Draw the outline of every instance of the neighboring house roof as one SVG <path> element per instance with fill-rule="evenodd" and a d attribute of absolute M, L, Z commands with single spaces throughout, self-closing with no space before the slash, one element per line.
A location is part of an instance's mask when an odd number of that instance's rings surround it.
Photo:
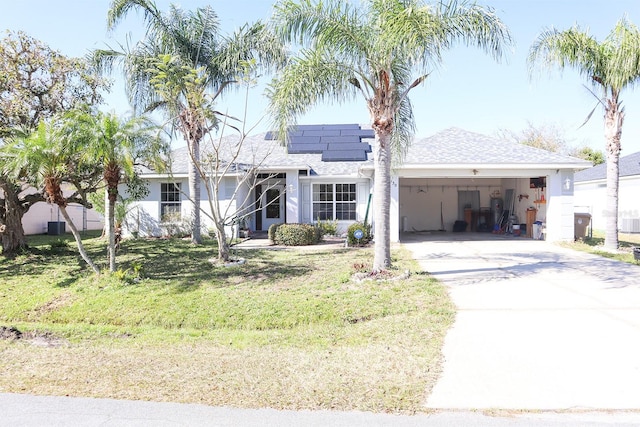
<path fill-rule="evenodd" d="M 619 158 L 619 176 L 622 177 L 640 175 L 640 151 L 632 154 Z M 602 180 L 606 180 L 606 163 L 602 163 L 591 168 L 579 172 L 575 174 L 575 182 L 581 182 Z"/>
<path fill-rule="evenodd" d="M 299 125 L 290 132 L 288 148 L 276 141 L 272 132 L 246 137 L 236 160 L 239 164 L 261 164 L 261 168 L 274 170 L 280 168 L 309 170 L 309 175 L 324 176 L 357 176 L 362 167 L 369 169 L 373 168 L 371 148 L 370 144 L 373 140 L 373 131 L 354 124 L 346 125 Z M 532 147 L 505 141 L 484 135 L 455 128 L 450 128 L 427 138 L 416 140 L 411 144 L 401 166 L 460 165 L 504 165 L 504 167 L 516 167 L 520 165 L 539 165 L 580 169 L 591 166 L 587 161 Z M 187 174 L 188 158 L 189 154 L 186 146 L 172 151 L 172 170 L 175 175 Z M 234 147 L 239 140 L 238 136 L 223 137 L 226 153 L 221 153 L 220 158 L 230 158 L 230 149 Z M 203 154 L 207 152 L 207 143 L 202 143 Z"/>
<path fill-rule="evenodd" d="M 432 136 L 415 141 L 410 147 L 403 163 L 404 165 L 417 164 L 471 164 L 536 164 L 559 165 L 574 164 L 580 168 L 588 167 L 590 163 L 583 160 L 537 148 L 507 141 L 477 133 L 467 131 L 457 128 L 449 128 Z"/>

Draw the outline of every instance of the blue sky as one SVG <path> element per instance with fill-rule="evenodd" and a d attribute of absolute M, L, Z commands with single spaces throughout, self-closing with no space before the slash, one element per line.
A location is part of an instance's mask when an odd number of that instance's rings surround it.
<path fill-rule="evenodd" d="M 640 26 L 640 2 L 633 0 L 482 0 L 478 2 L 493 7 L 510 29 L 516 45 L 501 63 L 497 63 L 487 55 L 473 48 L 457 47 L 445 54 L 443 65 L 432 73 L 426 83 L 414 89 L 411 96 L 417 124 L 417 137 L 425 137 L 452 126 L 491 135 L 500 129 L 521 130 L 530 122 L 535 126 L 554 125 L 563 129 L 570 143 L 604 149 L 602 113 L 599 109 L 586 125 L 578 129 L 597 102 L 584 86 L 585 81 L 573 70 L 542 72 L 530 78 L 526 62 L 529 47 L 543 28 L 550 27 L 565 29 L 577 23 L 601 41 L 623 15 Z M 109 0 L 4 0 L 0 17 L 0 28 L 24 31 L 69 56 L 82 56 L 90 50 L 125 40 L 125 35 L 130 31 L 135 41 L 141 34 L 138 25 L 142 19 L 133 14 L 111 34 L 107 34 L 105 23 Z M 268 18 L 273 2 L 265 0 L 185 0 L 172 2 L 188 10 L 208 3 L 217 11 L 226 33 L 248 21 Z M 299 119 L 299 123 L 369 123 L 368 113 L 362 98 L 353 102 L 337 105 L 320 105 Z M 623 96 L 626 113 L 622 139 L 623 156 L 640 150 L 640 88 L 630 88 Z M 265 85 L 252 89 L 248 123 L 252 125 L 265 115 L 266 103 L 261 94 Z M 121 85 L 116 84 L 105 108 L 124 114 L 129 108 Z M 242 114 L 244 96 L 238 93 L 230 93 L 219 103 L 219 108 L 237 116 Z M 256 128 L 256 133 L 267 130 L 269 117 L 265 117 Z M 170 2 L 166 0 L 157 0 L 158 7 L 165 9 Z"/>

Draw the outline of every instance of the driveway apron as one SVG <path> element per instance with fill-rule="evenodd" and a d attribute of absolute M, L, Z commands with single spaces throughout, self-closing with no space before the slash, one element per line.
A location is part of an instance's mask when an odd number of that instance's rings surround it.
<path fill-rule="evenodd" d="M 451 409 L 499 408 L 504 409 L 640 409 L 640 267 L 568 249 L 542 241 L 500 236 L 475 237 L 476 240 L 462 240 L 463 236 L 449 235 L 447 240 L 434 236 L 407 235 L 403 240 L 404 246 L 411 250 L 423 269 L 445 284 L 457 308 L 456 319 L 445 340 L 443 373 L 425 402 L 428 408 Z"/>

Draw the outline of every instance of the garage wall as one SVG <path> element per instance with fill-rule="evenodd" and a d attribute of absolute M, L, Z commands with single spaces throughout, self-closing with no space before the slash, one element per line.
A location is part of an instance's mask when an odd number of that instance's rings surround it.
<path fill-rule="evenodd" d="M 400 181 L 400 230 L 403 230 L 403 217 L 406 217 L 407 227 L 409 231 L 437 230 L 441 228 L 441 218 L 440 214 L 441 202 L 445 229 L 452 232 L 454 221 L 464 218 L 458 218 L 458 190 L 471 191 L 478 190 L 480 194 L 480 201 L 481 207 L 490 207 L 491 194 L 499 190 L 503 196 L 502 179 L 469 179 L 465 178 L 457 179 L 434 179 L 404 178 Z"/>
<path fill-rule="evenodd" d="M 527 210 L 531 208 L 536 209 L 536 220 L 544 222 L 546 221 L 546 204 L 540 203 L 536 204 L 535 201 L 540 198 L 541 190 L 530 189 L 530 182 L 529 178 L 519 178 L 515 179 L 507 178 L 502 179 L 502 184 L 504 189 L 513 188 L 515 196 L 514 212 L 518 218 L 518 222 L 522 224 L 527 222 L 526 221 Z M 546 190 L 545 188 L 545 197 L 547 197 Z"/>
<path fill-rule="evenodd" d="M 459 219 L 458 204 L 458 191 L 479 191 L 481 208 L 490 208 L 490 200 L 493 194 L 504 200 L 507 189 L 514 189 L 515 202 L 514 209 L 519 223 L 526 223 L 527 208 L 536 208 L 536 220 L 546 221 L 546 204 L 537 204 L 533 203 L 540 197 L 540 192 L 530 188 L 529 178 L 487 178 L 479 179 L 463 178 L 453 179 L 443 178 L 437 179 L 405 178 L 400 181 L 400 217 L 399 222 L 400 230 L 403 231 L 403 217 L 406 217 L 406 223 L 408 231 L 437 230 L 441 228 L 440 213 L 440 203 L 442 203 L 444 226 L 447 231 L 452 231 L 454 222 Z"/>

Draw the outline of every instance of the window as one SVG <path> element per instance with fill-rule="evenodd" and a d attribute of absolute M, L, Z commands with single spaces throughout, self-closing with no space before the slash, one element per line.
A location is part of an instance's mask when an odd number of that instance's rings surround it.
<path fill-rule="evenodd" d="M 356 220 L 356 184 L 313 184 L 313 220 Z"/>
<path fill-rule="evenodd" d="M 266 193 L 266 218 L 271 219 L 276 219 L 280 218 L 280 190 L 275 188 L 271 189 L 268 189 Z"/>
<path fill-rule="evenodd" d="M 161 221 L 170 221 L 179 220 L 181 216 L 181 204 L 180 183 L 161 183 L 161 192 L 160 215 Z"/>

